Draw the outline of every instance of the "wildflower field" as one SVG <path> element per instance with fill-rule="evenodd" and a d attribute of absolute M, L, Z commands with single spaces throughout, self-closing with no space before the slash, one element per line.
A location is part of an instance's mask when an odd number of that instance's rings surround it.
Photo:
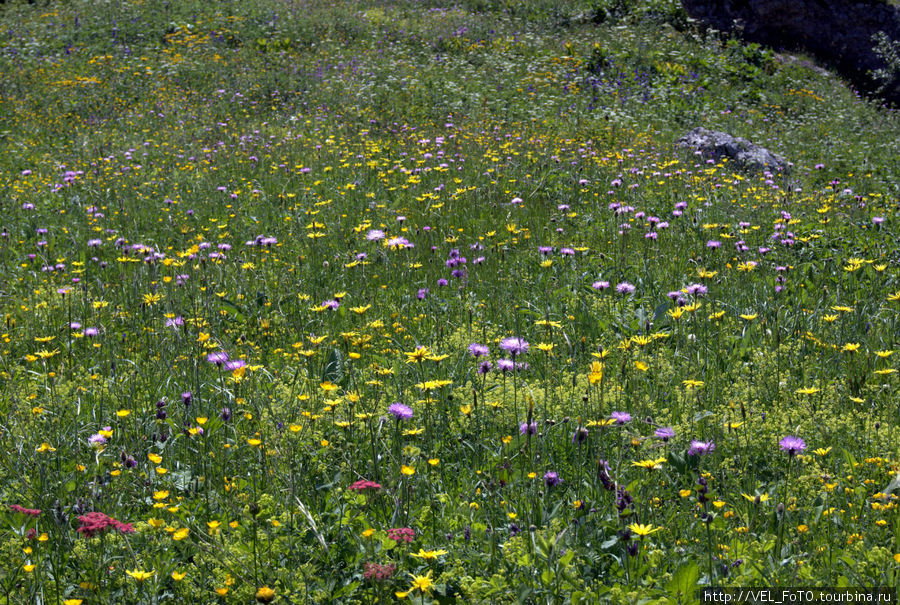
<path fill-rule="evenodd" d="M 674 0 L 609 1 L 391 0 L 102 1 L 6 1 L 0 10 L 0 604 L 196 603 L 692 603 L 705 586 L 900 586 L 900 376 L 899 125 L 896 115 L 803 58 L 736 42 L 688 20 Z M 696 125 L 744 136 L 788 158 L 791 169 L 754 172 L 674 146 L 678 138 Z"/>

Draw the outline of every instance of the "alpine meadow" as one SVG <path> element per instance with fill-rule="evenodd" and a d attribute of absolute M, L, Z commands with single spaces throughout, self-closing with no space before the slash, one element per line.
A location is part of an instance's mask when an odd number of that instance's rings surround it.
<path fill-rule="evenodd" d="M 218 603 L 691 604 L 709 587 L 879 587 L 896 598 L 900 580 L 900 122 L 891 104 L 862 93 L 810 55 L 746 42 L 691 18 L 676 0 L 0 0 L 0 604 L 60 605 Z M 744 139 L 711 149 L 678 142 L 699 128 Z M 752 163 L 733 151 L 760 146 L 777 161 Z"/>

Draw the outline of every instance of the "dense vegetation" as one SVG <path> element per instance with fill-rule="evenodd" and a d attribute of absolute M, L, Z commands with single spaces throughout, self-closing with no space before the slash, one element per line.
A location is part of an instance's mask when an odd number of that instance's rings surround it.
<path fill-rule="evenodd" d="M 724 38 L 690 22 L 673 0 L 597 2 L 393 1 L 77 1 L 0 4 L 0 314 L 0 603 L 368 603 L 400 600 L 475 603 L 691 602 L 698 586 L 899 586 L 900 567 L 898 358 L 900 295 L 898 204 L 900 133 L 896 116 L 806 60 Z M 675 149 L 674 140 L 695 125 L 724 130 L 766 146 L 793 162 L 790 172 L 747 173 L 730 163 Z"/>

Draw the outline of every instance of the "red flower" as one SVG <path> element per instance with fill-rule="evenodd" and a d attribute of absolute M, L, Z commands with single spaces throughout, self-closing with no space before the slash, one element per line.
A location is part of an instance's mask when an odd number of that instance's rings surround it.
<path fill-rule="evenodd" d="M 396 542 L 404 542 L 411 543 L 415 536 L 415 531 L 410 528 L 392 528 L 387 531 L 388 537 Z"/>
<path fill-rule="evenodd" d="M 132 533 L 135 531 L 131 523 L 123 523 L 100 512 L 91 512 L 78 517 L 80 524 L 77 531 L 81 533 L 86 537 L 91 537 L 104 531 L 111 528 L 123 533 Z"/>
<path fill-rule="evenodd" d="M 363 491 L 367 489 L 377 490 L 381 489 L 381 485 L 375 482 L 368 480 L 360 480 L 350 485 L 348 489 L 356 491 Z"/>
<path fill-rule="evenodd" d="M 21 506 L 17 504 L 9 505 L 9 507 L 12 511 L 27 515 L 33 517 L 37 517 L 41 515 L 42 511 L 38 509 L 28 509 Z"/>

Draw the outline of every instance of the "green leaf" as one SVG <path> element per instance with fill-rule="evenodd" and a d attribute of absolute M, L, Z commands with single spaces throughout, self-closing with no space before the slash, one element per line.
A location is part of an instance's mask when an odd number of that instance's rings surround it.
<path fill-rule="evenodd" d="M 679 566 L 665 587 L 670 596 L 683 603 L 693 599 L 693 595 L 697 587 L 699 578 L 699 569 L 697 563 L 693 561 L 688 561 Z"/>
<path fill-rule="evenodd" d="M 327 381 L 338 385 L 344 376 L 344 364 L 343 355 L 339 349 L 332 348 L 329 352 L 326 358 L 321 381 L 325 382 Z"/>

